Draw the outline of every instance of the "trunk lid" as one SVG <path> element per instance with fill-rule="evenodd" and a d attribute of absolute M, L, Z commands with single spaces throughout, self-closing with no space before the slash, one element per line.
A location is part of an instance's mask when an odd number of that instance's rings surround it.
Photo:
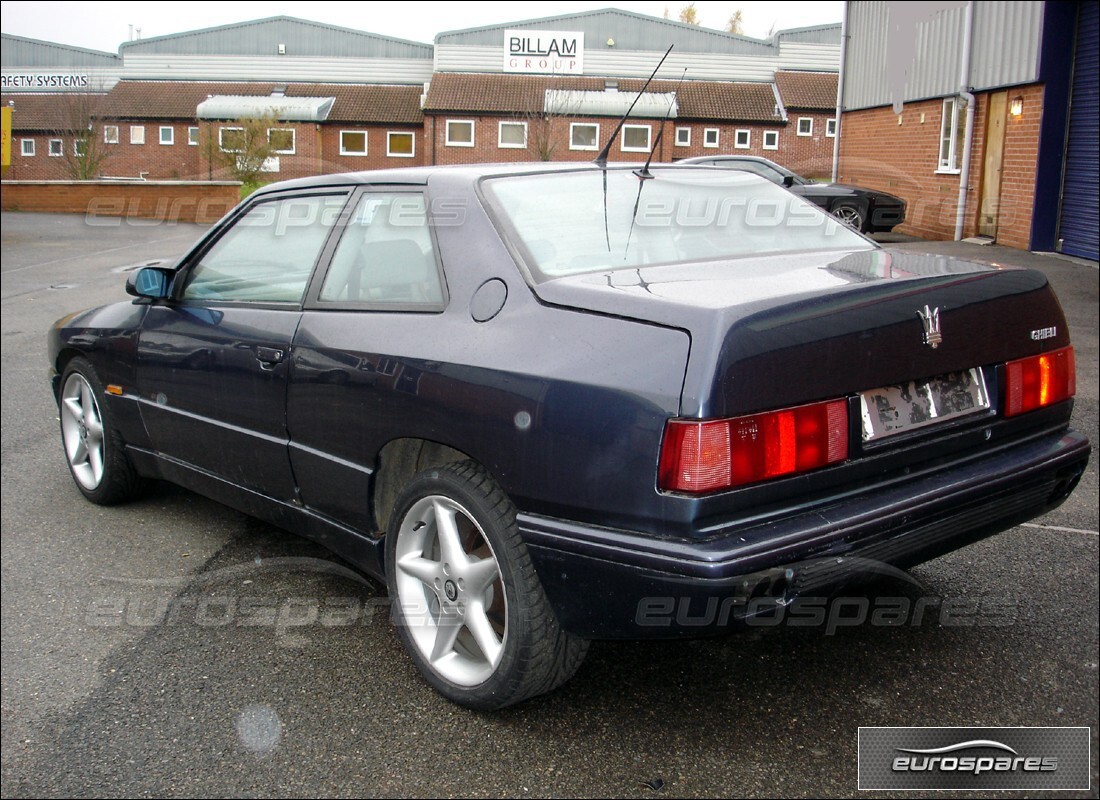
<path fill-rule="evenodd" d="M 590 312 L 620 316 L 687 330 L 692 342 L 680 413 L 688 417 L 725 417 L 844 396 L 857 392 L 995 364 L 1068 345 L 1069 339 L 1061 309 L 1043 273 L 923 254 L 876 249 L 856 252 L 813 252 L 623 270 L 564 277 L 538 284 L 535 290 L 544 302 Z M 921 313 L 938 311 L 940 340 L 935 347 L 925 342 L 926 326 Z"/>

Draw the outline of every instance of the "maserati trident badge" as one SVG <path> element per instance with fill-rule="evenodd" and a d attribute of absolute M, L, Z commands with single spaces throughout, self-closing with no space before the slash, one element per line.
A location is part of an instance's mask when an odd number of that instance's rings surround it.
<path fill-rule="evenodd" d="M 927 304 L 923 310 L 918 310 L 917 313 L 921 319 L 923 327 L 923 342 L 928 345 L 933 349 L 937 348 L 943 339 L 941 332 L 939 313 L 939 308 L 931 309 Z"/>

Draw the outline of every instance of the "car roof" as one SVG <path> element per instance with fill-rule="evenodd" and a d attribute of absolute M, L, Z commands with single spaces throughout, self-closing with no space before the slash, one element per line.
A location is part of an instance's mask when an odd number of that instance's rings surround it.
<path fill-rule="evenodd" d="M 498 177 L 573 172 L 593 172 L 604 169 L 592 162 L 516 162 L 483 164 L 428 166 L 386 169 L 344 173 L 334 173 L 288 180 L 266 185 L 251 196 L 256 197 L 269 193 L 290 190 L 354 186 L 370 184 L 379 185 L 426 185 L 431 176 L 445 173 L 474 182 L 486 177 Z M 652 163 L 649 168 L 681 168 L 702 169 L 706 168 L 681 161 L 673 164 L 665 163 Z M 631 170 L 641 167 L 643 162 L 621 162 L 608 165 L 605 169 L 613 171 Z"/>

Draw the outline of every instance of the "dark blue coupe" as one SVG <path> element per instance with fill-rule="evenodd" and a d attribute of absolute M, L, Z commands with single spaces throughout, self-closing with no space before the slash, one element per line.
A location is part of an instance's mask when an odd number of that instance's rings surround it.
<path fill-rule="evenodd" d="M 470 707 L 493 710 L 551 690 L 575 673 L 591 639 L 709 634 L 753 612 L 757 600 L 779 603 L 829 589 L 878 563 L 907 567 L 1021 523 L 1060 504 L 1075 487 L 1090 455 L 1088 439 L 1068 428 L 1075 389 L 1074 355 L 1062 310 L 1042 273 L 883 250 L 813 204 L 754 174 L 685 166 L 514 165 L 416 169 L 318 177 L 269 186 L 243 201 L 172 268 L 146 267 L 128 278 L 134 300 L 67 316 L 50 332 L 49 355 L 65 453 L 78 490 L 96 504 L 126 501 L 154 478 L 170 481 L 315 540 L 389 586 L 398 633 L 425 678 L 448 698 Z M 726 610 L 704 626 L 678 612 L 710 605 Z"/>

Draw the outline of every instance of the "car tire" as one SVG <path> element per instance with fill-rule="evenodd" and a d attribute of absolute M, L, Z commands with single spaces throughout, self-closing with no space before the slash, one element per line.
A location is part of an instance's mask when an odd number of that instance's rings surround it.
<path fill-rule="evenodd" d="M 573 676 L 587 653 L 588 642 L 561 630 L 517 529 L 515 506 L 485 470 L 473 461 L 464 461 L 422 471 L 407 484 L 397 498 L 387 537 L 386 565 L 393 619 L 401 640 L 427 682 L 453 702 L 478 710 L 495 710 L 553 690 Z"/>
<path fill-rule="evenodd" d="M 79 490 L 91 502 L 101 505 L 114 505 L 140 496 L 148 488 L 148 481 L 138 474 L 126 455 L 123 441 L 115 425 L 109 408 L 99 400 L 105 396 L 105 389 L 95 369 L 86 359 L 78 357 L 69 362 L 63 373 L 59 397 L 59 413 L 62 442 L 70 472 Z"/>
<path fill-rule="evenodd" d="M 832 210 L 833 215 L 854 229 L 860 232 L 866 232 L 867 228 L 867 222 L 865 214 L 861 207 L 852 203 L 841 203 L 834 206 Z"/>

